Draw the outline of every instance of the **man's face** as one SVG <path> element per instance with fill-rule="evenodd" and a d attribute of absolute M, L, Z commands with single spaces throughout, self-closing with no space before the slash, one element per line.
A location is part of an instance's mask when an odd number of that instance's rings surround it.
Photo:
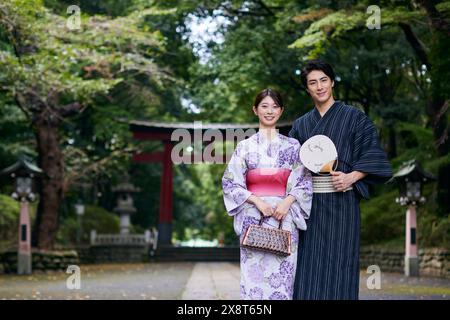
<path fill-rule="evenodd" d="M 307 76 L 307 90 L 316 104 L 317 103 L 323 103 L 329 100 L 332 96 L 334 83 L 323 71 L 317 70 L 312 70 Z"/>

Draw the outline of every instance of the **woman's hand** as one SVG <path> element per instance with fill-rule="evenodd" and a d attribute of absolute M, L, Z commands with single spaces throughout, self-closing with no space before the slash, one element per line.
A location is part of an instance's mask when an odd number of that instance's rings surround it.
<path fill-rule="evenodd" d="M 274 209 L 270 205 L 260 198 L 254 195 L 252 195 L 247 199 L 247 203 L 248 202 L 255 205 L 260 212 L 261 212 L 264 217 L 272 216 Z"/>
<path fill-rule="evenodd" d="M 261 199 L 257 201 L 256 201 L 255 205 L 259 211 L 264 215 L 262 216 L 268 217 L 273 215 L 274 211 L 273 207 L 271 206 L 266 202 Z"/>
<path fill-rule="evenodd" d="M 280 220 L 284 219 L 288 213 L 290 207 L 295 200 L 295 199 L 292 195 L 288 195 L 288 196 L 277 204 L 274 214 L 272 215 L 275 219 Z"/>

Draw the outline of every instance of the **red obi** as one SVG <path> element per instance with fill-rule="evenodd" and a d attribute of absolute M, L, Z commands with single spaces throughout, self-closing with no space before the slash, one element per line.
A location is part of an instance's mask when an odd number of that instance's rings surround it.
<path fill-rule="evenodd" d="M 286 187 L 287 183 L 291 170 L 287 169 L 277 168 L 259 168 L 247 171 L 246 180 L 247 189 L 255 195 L 258 196 L 285 196 L 286 192 Z"/>

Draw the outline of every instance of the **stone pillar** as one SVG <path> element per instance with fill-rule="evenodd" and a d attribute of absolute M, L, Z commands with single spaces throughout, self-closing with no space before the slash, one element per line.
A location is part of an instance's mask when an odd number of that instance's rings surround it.
<path fill-rule="evenodd" d="M 417 235 L 416 212 L 416 208 L 414 205 L 410 205 L 407 210 L 406 215 L 406 224 L 405 261 L 405 275 L 415 277 L 419 276 L 419 263 L 418 252 Z"/>
<path fill-rule="evenodd" d="M 32 266 L 31 245 L 30 236 L 31 238 L 30 224 L 29 209 L 29 205 L 27 201 L 20 201 L 20 209 L 19 238 L 18 255 L 17 274 L 32 274 Z"/>

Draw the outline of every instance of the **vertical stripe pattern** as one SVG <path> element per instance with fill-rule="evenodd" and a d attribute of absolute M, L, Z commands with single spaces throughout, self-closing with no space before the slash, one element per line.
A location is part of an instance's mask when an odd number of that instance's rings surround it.
<path fill-rule="evenodd" d="M 311 212 L 306 231 L 300 231 L 299 239 L 297 268 L 294 291 L 294 299 L 307 300 L 319 300 L 358 299 L 359 291 L 359 253 L 360 231 L 360 215 L 359 202 L 361 198 L 369 198 L 368 189 L 369 184 L 387 181 L 393 174 L 385 153 L 380 146 L 376 129 L 372 122 L 364 113 L 337 100 L 322 118 L 315 108 L 295 121 L 292 129 L 289 135 L 299 140 L 301 144 L 314 135 L 321 134 L 328 136 L 334 143 L 338 151 L 338 170 L 347 173 L 357 170 L 368 174 L 365 178 L 357 182 L 352 191 L 331 193 L 314 193 Z"/>

